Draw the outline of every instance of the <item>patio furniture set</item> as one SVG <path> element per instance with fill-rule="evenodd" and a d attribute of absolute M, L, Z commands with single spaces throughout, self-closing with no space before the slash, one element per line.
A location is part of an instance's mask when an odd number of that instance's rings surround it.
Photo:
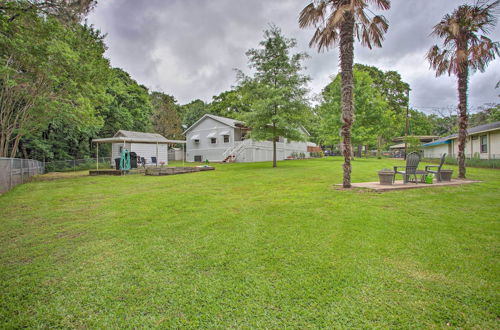
<path fill-rule="evenodd" d="M 403 178 L 403 183 L 406 184 L 410 182 L 415 183 L 426 183 L 426 179 L 428 175 L 434 175 L 438 182 L 451 180 L 453 170 L 445 170 L 442 168 L 444 163 L 446 154 L 442 155 L 439 165 L 427 165 L 424 170 L 419 170 L 418 167 L 420 160 L 420 155 L 415 152 L 408 154 L 406 160 L 406 166 L 394 166 L 394 170 L 383 170 L 379 172 L 380 185 L 390 185 L 395 183 L 396 175 L 400 174 Z"/>

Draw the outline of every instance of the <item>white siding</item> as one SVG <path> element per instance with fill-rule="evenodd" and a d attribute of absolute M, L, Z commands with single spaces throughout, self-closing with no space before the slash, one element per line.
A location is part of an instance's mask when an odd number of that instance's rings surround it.
<path fill-rule="evenodd" d="M 111 157 L 112 157 L 111 161 L 113 168 L 115 163 L 114 160 L 116 158 L 120 158 L 120 148 L 122 147 L 128 150 L 132 149 L 131 148 L 131 144 L 129 143 L 113 143 L 112 146 L 112 153 Z"/>
<path fill-rule="evenodd" d="M 466 138 L 465 153 L 465 158 L 470 158 L 478 156 L 482 159 L 496 159 L 500 157 L 500 132 L 499 130 L 475 134 L 469 136 Z M 424 157 L 429 158 L 438 158 L 444 152 L 453 157 L 457 157 L 458 153 L 458 138 L 451 139 L 451 144 L 447 144 L 435 146 L 427 147 L 424 148 Z M 487 152 L 481 153 L 480 146 L 480 140 L 483 135 L 487 136 Z"/>
<path fill-rule="evenodd" d="M 139 156 L 145 158 L 148 165 L 152 163 L 151 157 L 156 157 L 156 144 L 132 143 L 113 143 L 112 146 L 112 165 L 114 168 L 114 159 L 120 157 L 120 147 L 124 147 L 131 152 L 135 152 Z M 168 164 L 168 144 L 158 144 L 158 165 L 161 162 L 165 162 L 165 164 Z"/>
<path fill-rule="evenodd" d="M 195 156 L 201 156 L 203 161 L 206 160 L 218 162 L 223 160 L 223 154 L 228 148 L 233 146 L 235 135 L 234 128 L 230 126 L 215 120 L 209 117 L 207 117 L 187 133 L 186 138 L 186 161 L 193 162 Z M 228 130 L 229 138 L 229 142 L 224 144 L 222 133 Z M 208 136 L 213 133 L 218 143 L 212 144 Z M 195 143 L 192 139 L 194 135 L 199 135 L 199 143 Z"/>
<path fill-rule="evenodd" d="M 490 158 L 499 159 L 500 159 L 500 130 L 496 131 L 493 131 L 489 133 L 489 142 L 488 149 Z"/>
<path fill-rule="evenodd" d="M 425 147 L 424 148 L 424 158 L 439 158 L 441 157 L 443 153 L 445 153 L 449 154 L 450 152 L 449 150 L 451 145 L 449 144 L 442 144 L 433 146 Z"/>
<path fill-rule="evenodd" d="M 215 120 L 209 117 L 205 117 L 204 119 L 189 131 L 186 135 L 186 161 L 193 162 L 196 156 L 201 156 L 202 161 L 208 160 L 215 162 L 219 162 L 224 160 L 224 152 L 229 148 L 234 146 L 235 141 L 239 142 L 241 139 L 241 130 L 230 126 Z M 248 144 L 237 157 L 236 161 L 241 162 L 250 162 L 271 161 L 273 157 L 272 146 L 272 141 L 255 141 L 248 139 Z M 293 153 L 304 153 L 306 157 L 310 157 L 307 151 L 308 142 L 289 142 L 285 139 L 279 139 L 284 142 L 277 142 L 277 159 L 281 160 L 285 159 Z M 229 143 L 224 143 L 221 133 L 225 131 L 229 131 Z M 212 132 L 218 143 L 212 144 L 209 137 Z M 199 143 L 195 143 L 192 138 L 198 134 Z"/>
<path fill-rule="evenodd" d="M 156 149 L 158 145 L 158 165 L 162 162 L 168 164 L 168 144 L 152 144 L 136 143 L 132 143 L 131 152 L 135 152 L 138 156 L 146 158 L 146 164 L 152 164 L 152 157 L 156 157 Z"/>
<path fill-rule="evenodd" d="M 251 162 L 272 161 L 273 157 L 273 143 L 270 141 L 252 141 L 246 150 L 241 157 L 238 157 L 237 161 L 244 162 Z M 290 142 L 276 142 L 276 148 L 277 160 L 283 160 L 291 156 L 294 152 L 298 154 L 303 153 L 307 159 L 310 155 L 307 151 L 307 142 L 292 141 Z"/>

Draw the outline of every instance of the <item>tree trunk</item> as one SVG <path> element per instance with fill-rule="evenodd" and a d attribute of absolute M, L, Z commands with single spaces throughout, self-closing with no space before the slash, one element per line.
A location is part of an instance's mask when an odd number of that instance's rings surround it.
<path fill-rule="evenodd" d="M 382 137 L 380 136 L 378 136 L 377 141 L 377 158 L 380 159 L 381 157 L 381 153 Z"/>
<path fill-rule="evenodd" d="M 467 113 L 467 100 L 468 78 L 468 70 L 466 67 L 463 71 L 458 74 L 458 90 L 459 98 L 458 113 L 459 117 L 458 122 L 459 129 L 458 138 L 458 159 L 459 173 L 458 177 L 464 180 L 466 176 L 465 157 L 465 147 L 467 135 L 468 118 Z"/>
<path fill-rule="evenodd" d="M 353 100 L 353 77 L 354 35 L 354 18 L 352 12 L 346 12 L 344 15 L 344 24 L 342 24 L 340 31 L 340 61 L 341 71 L 342 93 L 341 99 L 342 115 L 342 125 L 341 130 L 342 142 L 341 147 L 344 158 L 343 171 L 343 188 L 351 188 L 351 157 L 352 153 L 351 144 L 351 129 L 353 122 L 353 115 L 354 111 Z"/>
<path fill-rule="evenodd" d="M 275 168 L 277 167 L 276 150 L 276 127 L 274 123 L 273 124 L 273 168 Z"/>

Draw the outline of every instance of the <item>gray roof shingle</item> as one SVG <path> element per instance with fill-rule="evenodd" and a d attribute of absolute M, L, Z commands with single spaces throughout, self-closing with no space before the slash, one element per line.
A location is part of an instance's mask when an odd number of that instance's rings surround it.
<path fill-rule="evenodd" d="M 234 127 L 238 124 L 240 125 L 244 125 L 244 122 L 237 120 L 225 117 L 218 116 L 210 114 L 207 114 L 207 116 L 213 118 L 213 119 L 224 123 L 230 126 Z"/>
<path fill-rule="evenodd" d="M 201 118 L 188 128 L 185 130 L 184 134 L 185 134 L 200 123 L 204 118 L 208 117 L 220 122 L 231 127 L 235 127 L 238 125 L 244 125 L 244 122 L 237 120 L 229 118 L 214 115 L 210 114 L 206 114 L 201 117 Z"/>
<path fill-rule="evenodd" d="M 481 125 L 469 128 L 467 131 L 468 135 L 478 134 L 479 133 L 492 130 L 499 129 L 500 129 L 500 121 L 496 122 Z M 444 137 L 443 137 L 433 142 L 424 144 L 423 146 L 428 146 L 440 144 L 439 142 L 444 142 L 448 140 L 454 139 L 458 137 L 458 133 L 455 133 L 448 136 Z"/>
<path fill-rule="evenodd" d="M 157 133 L 150 133 L 131 131 L 124 130 L 120 130 L 113 136 L 116 137 L 124 137 L 136 139 L 150 140 L 153 141 L 164 142 L 168 141 L 166 138 L 161 135 Z"/>

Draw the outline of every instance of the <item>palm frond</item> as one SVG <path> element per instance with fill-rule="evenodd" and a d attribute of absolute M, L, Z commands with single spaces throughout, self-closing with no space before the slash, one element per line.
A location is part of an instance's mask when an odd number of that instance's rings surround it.
<path fill-rule="evenodd" d="M 373 45 L 378 47 L 382 47 L 382 42 L 384 39 L 384 35 L 388 29 L 388 25 L 387 21 L 384 16 L 378 15 L 369 20 L 367 24 L 362 24 L 362 30 L 361 39 L 357 38 L 359 39 L 363 46 L 366 46 L 371 49 Z"/>
<path fill-rule="evenodd" d="M 343 5 L 338 7 L 331 13 L 332 14 L 328 17 L 327 24 L 328 26 L 332 27 L 339 28 L 344 20 L 344 17 L 345 13 L 351 10 L 350 5 Z"/>
<path fill-rule="evenodd" d="M 496 0 L 489 4 L 463 5 L 454 10 L 452 14 L 446 14 L 438 24 L 434 26 L 432 34 L 443 39 L 443 51 L 437 52 L 435 46 L 430 49 L 427 56 L 432 68 L 436 70 L 436 75 L 440 75 L 446 71 L 450 74 L 457 74 L 467 69 L 484 71 L 489 62 L 499 55 L 499 45 L 480 33 L 486 34 L 494 27 L 497 21 L 494 11 L 500 4 L 500 0 Z M 443 70 L 446 65 L 447 70 Z"/>
<path fill-rule="evenodd" d="M 446 72 L 450 69 L 450 65 L 449 52 L 446 50 L 442 50 L 436 45 L 430 48 L 430 49 L 426 55 L 426 57 L 430 64 L 430 67 L 436 71 L 436 76 L 440 76 Z"/>
<path fill-rule="evenodd" d="M 374 5 L 378 7 L 379 9 L 384 10 L 389 10 L 391 5 L 390 4 L 390 0 L 366 0 L 366 2 Z"/>
<path fill-rule="evenodd" d="M 367 14 L 366 10 L 369 3 L 385 10 L 390 8 L 390 0 L 317 0 L 310 3 L 302 10 L 299 16 L 299 26 L 302 28 L 310 26 L 316 27 L 316 30 L 310 42 L 310 47 L 317 46 L 319 51 L 327 49 L 338 41 L 340 28 L 344 22 L 347 15 L 353 15 L 355 23 L 355 30 L 353 31 L 358 40 L 364 45 L 370 48 L 374 45 L 380 47 L 384 38 L 383 37 L 388 28 L 387 20 L 383 16 L 377 15 L 370 19 Z"/>
<path fill-rule="evenodd" d="M 308 5 L 300 12 L 299 19 L 299 26 L 302 28 L 318 24 L 320 22 L 324 21 L 324 17 L 326 5 L 325 1 L 321 1 L 317 6 L 312 2 Z"/>
<path fill-rule="evenodd" d="M 469 52 L 469 58 L 468 58 L 470 65 L 473 70 L 478 70 L 482 72 L 486 69 L 487 65 L 498 56 L 500 56 L 500 42 L 494 42 L 490 39 L 484 36 L 481 37 L 481 42 L 477 44 L 470 47 Z"/>
<path fill-rule="evenodd" d="M 309 44 L 310 48 L 311 47 L 317 46 L 319 52 L 324 50 L 328 50 L 330 47 L 335 45 L 339 40 L 339 33 L 334 29 L 327 27 L 322 29 L 318 27 Z"/>

